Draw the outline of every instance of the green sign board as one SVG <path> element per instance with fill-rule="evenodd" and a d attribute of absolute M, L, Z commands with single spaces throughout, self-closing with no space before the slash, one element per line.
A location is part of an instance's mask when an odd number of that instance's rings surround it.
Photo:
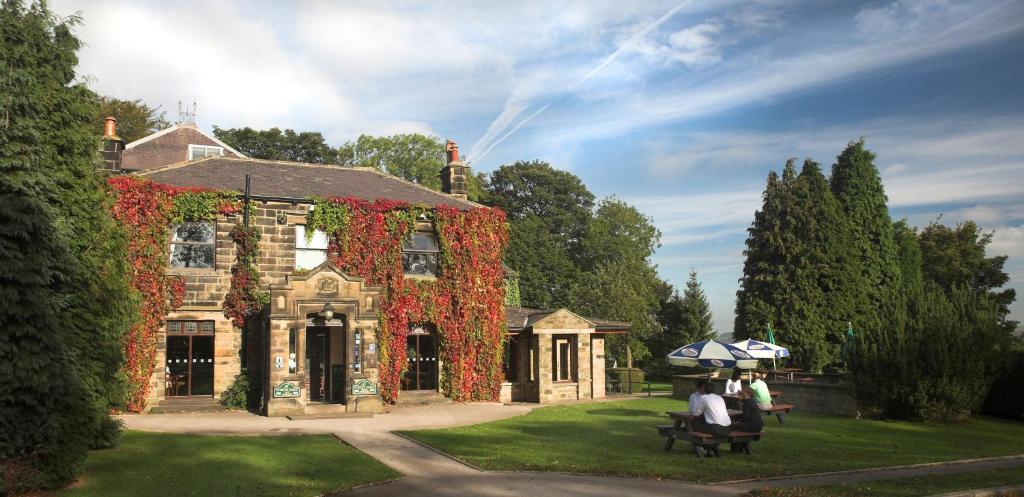
<path fill-rule="evenodd" d="M 300 388 L 292 382 L 284 382 L 273 388 L 273 397 L 277 398 L 300 397 Z"/>
<path fill-rule="evenodd" d="M 352 387 L 352 395 L 374 395 L 378 393 L 378 389 L 377 385 L 364 378 L 355 380 Z"/>

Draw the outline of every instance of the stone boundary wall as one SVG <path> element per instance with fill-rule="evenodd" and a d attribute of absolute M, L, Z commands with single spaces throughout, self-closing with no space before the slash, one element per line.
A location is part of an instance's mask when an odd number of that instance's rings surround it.
<path fill-rule="evenodd" d="M 795 411 L 821 413 L 842 416 L 856 417 L 858 412 L 856 401 L 852 391 L 847 385 L 840 383 L 795 383 L 780 381 L 766 381 L 770 389 L 783 392 L 780 402 L 795 404 Z M 673 397 L 685 401 L 695 389 L 697 381 L 703 377 L 700 375 L 673 375 L 672 379 L 673 387 Z M 718 393 L 724 392 L 726 377 L 712 379 Z"/>

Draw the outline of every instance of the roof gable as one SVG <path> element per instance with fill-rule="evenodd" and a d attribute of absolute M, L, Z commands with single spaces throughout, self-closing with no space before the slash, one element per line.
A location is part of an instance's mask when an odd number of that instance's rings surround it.
<path fill-rule="evenodd" d="M 566 309 L 562 308 L 547 315 L 533 322 L 532 326 L 534 330 L 567 329 L 591 329 L 595 327 L 594 323 Z"/>
<path fill-rule="evenodd" d="M 197 145 L 221 147 L 224 151 L 224 155 L 228 157 L 247 158 L 243 154 L 214 136 L 191 124 L 178 124 L 151 134 L 137 140 L 126 145 L 122 155 L 122 168 L 130 170 L 150 170 L 189 160 L 189 145 Z"/>

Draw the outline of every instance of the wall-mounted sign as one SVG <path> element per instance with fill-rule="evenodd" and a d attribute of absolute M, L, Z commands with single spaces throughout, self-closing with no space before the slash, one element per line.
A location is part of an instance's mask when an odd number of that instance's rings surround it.
<path fill-rule="evenodd" d="M 292 398 L 300 396 L 300 388 L 292 382 L 284 382 L 273 388 L 273 398 Z"/>
<path fill-rule="evenodd" d="M 378 386 L 365 378 L 354 380 L 352 388 L 352 395 L 374 395 L 378 394 Z"/>

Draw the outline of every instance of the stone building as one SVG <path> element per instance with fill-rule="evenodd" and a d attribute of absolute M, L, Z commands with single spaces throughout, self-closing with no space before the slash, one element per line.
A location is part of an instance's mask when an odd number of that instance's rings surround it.
<path fill-rule="evenodd" d="M 434 207 L 444 205 L 466 210 L 480 206 L 466 199 L 467 164 L 458 160 L 458 148 L 449 141 L 448 162 L 441 170 L 443 189 L 440 193 L 374 169 L 251 159 L 191 124 L 180 124 L 126 145 L 118 141 L 114 123 L 108 123 L 103 153 L 105 168 L 164 184 L 243 192 L 249 184 L 249 224 L 259 229 L 261 237 L 258 267 L 271 301 L 258 326 L 244 333 L 226 318 L 222 306 L 229 287 L 236 248 L 230 235 L 239 215 L 220 215 L 210 222 L 187 222 L 171 227 L 167 273 L 185 281 L 184 304 L 168 315 L 158 335 L 156 366 L 151 377 L 147 410 L 213 404 L 244 368 L 261 375 L 265 415 L 313 415 L 380 411 L 377 329 L 381 288 L 367 285 L 362 279 L 347 275 L 327 261 L 328 238 L 320 230 L 307 237 L 306 222 L 312 203 L 307 197 L 349 197 L 367 200 L 386 199 Z M 604 396 L 604 335 L 625 332 L 629 325 L 580 317 L 565 309 L 555 311 L 509 308 L 505 374 L 500 400 L 507 402 L 547 402 Z M 426 323 L 414 326 L 408 335 L 409 364 L 403 370 L 399 403 L 405 398 L 420 401 L 439 396 L 438 330 Z M 416 235 L 403 249 L 403 267 L 408 256 L 407 278 L 430 278 L 437 265 L 438 245 L 431 226 L 417 227 Z"/>

